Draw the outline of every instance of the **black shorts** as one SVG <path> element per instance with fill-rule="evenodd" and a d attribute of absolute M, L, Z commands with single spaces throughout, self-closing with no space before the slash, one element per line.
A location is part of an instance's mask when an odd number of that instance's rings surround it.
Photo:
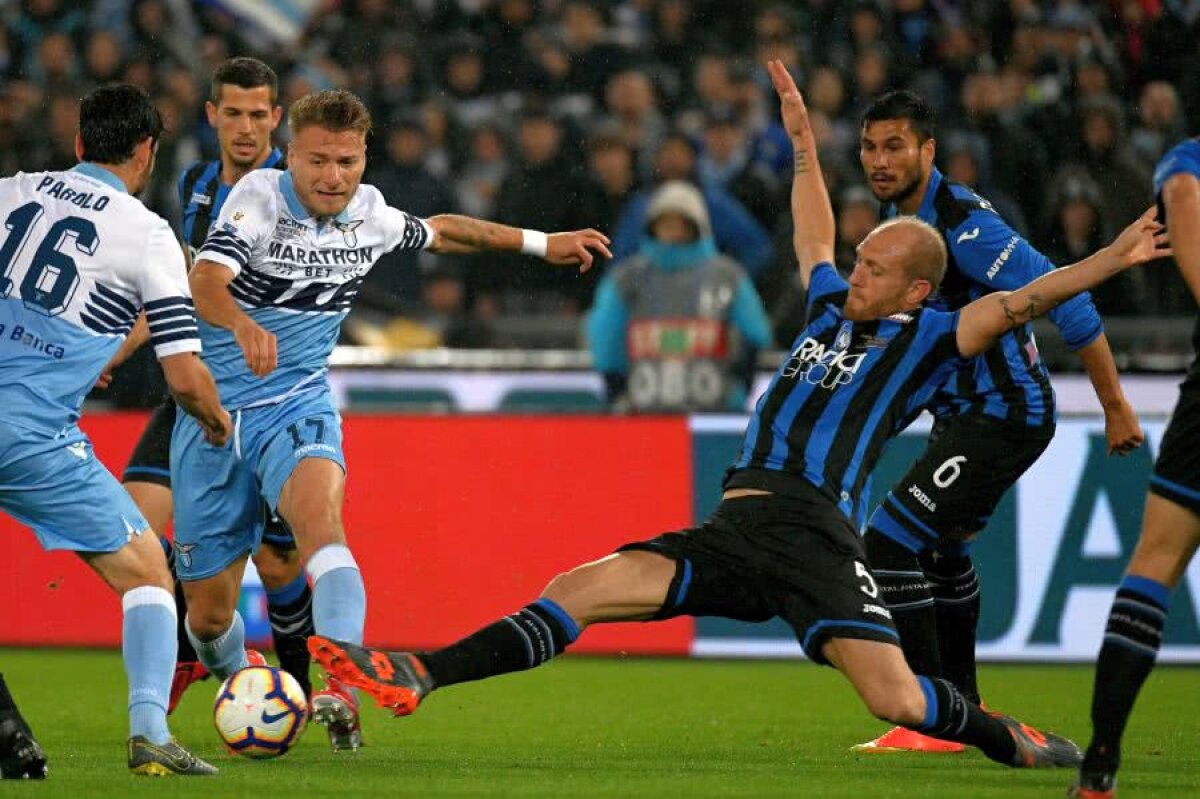
<path fill-rule="evenodd" d="M 147 425 L 137 443 L 122 476 L 122 482 L 147 482 L 171 489 L 170 446 L 177 414 L 177 404 L 169 394 L 154 410 Z M 264 502 L 262 511 L 267 519 L 262 540 L 280 550 L 290 550 L 296 547 L 295 538 L 285 521 L 272 515 Z"/>
<path fill-rule="evenodd" d="M 861 539 L 847 518 L 814 488 L 806 499 L 773 495 L 726 499 L 700 527 L 664 534 L 651 540 L 628 544 L 617 551 L 642 550 L 658 553 L 677 561 L 677 571 L 657 620 L 681 616 L 716 616 L 750 622 L 763 622 L 778 616 L 790 625 L 808 657 L 817 663 L 827 663 L 820 650 L 830 637 L 872 640 L 898 644 L 898 635 L 867 566 Z"/>
<path fill-rule="evenodd" d="M 1200 374 L 1194 369 L 1180 386 L 1180 396 L 1164 434 L 1149 486 L 1150 491 L 1200 515 Z"/>
<path fill-rule="evenodd" d="M 168 395 L 152 412 L 150 420 L 139 439 L 122 476 L 122 482 L 144 482 L 157 484 L 167 488 L 171 488 L 170 465 L 170 445 L 177 414 L 177 406 L 175 400 Z"/>
<path fill-rule="evenodd" d="M 939 419 L 935 422 L 926 449 L 871 516 L 870 525 L 917 553 L 939 543 L 942 547 L 958 546 L 985 527 L 1004 494 L 1040 456 L 1054 436 L 1054 426 L 1030 427 L 978 414 Z"/>

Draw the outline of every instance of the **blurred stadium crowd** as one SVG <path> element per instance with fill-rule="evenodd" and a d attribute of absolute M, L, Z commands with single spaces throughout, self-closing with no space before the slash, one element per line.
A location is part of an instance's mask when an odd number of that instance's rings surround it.
<path fill-rule="evenodd" d="M 754 279 L 775 322 L 777 342 L 786 346 L 799 320 L 787 207 L 791 154 L 762 63 L 776 57 L 788 64 L 806 93 L 839 217 L 839 266 L 848 267 L 854 247 L 877 217 L 857 161 L 858 115 L 868 102 L 890 88 L 909 87 L 929 98 L 939 112 L 938 163 L 951 178 L 978 188 L 1013 225 L 1060 265 L 1088 254 L 1149 204 L 1150 170 L 1168 146 L 1200 128 L 1200 1 L 1196 0 L 845 0 L 611 0 L 276 0 L 261 3 L 172 0 L 11 0 L 0 2 L 0 173 L 72 166 L 78 97 L 94 84 L 119 79 L 143 86 L 155 96 L 169 123 L 148 205 L 177 221 L 176 176 L 191 160 L 216 157 L 216 141 L 203 112 L 211 70 L 230 55 L 255 54 L 279 71 L 283 106 L 312 89 L 347 86 L 368 101 L 377 123 L 366 181 L 378 185 L 393 204 L 418 215 L 454 211 L 545 230 L 597 227 L 611 233 L 619 255 L 638 249 L 648 192 L 662 180 L 684 178 L 703 186 L 720 248 L 740 261 Z M 367 320 L 409 319 L 412 326 L 392 331 L 395 344 L 504 345 L 493 322 L 506 317 L 554 319 L 577 330 L 598 278 L 557 273 L 525 259 L 442 261 L 394 255 L 374 269 L 361 298 Z M 1193 303 L 1173 270 L 1151 268 L 1108 283 L 1095 298 L 1105 316 L 1191 314 Z"/>

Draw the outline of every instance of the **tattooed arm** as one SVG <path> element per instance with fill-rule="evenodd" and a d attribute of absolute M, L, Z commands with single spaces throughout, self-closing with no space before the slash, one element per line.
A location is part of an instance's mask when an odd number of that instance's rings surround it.
<path fill-rule="evenodd" d="M 792 141 L 795 167 L 791 196 L 791 210 L 794 226 L 794 246 L 799 266 L 802 284 L 807 288 L 811 272 L 816 263 L 833 261 L 836 226 L 832 208 L 818 160 L 815 141 L 804 102 L 796 85 L 781 61 L 771 61 L 767 66 L 779 98 L 783 123 Z"/>
<path fill-rule="evenodd" d="M 460 215 L 442 214 L 427 220 L 435 235 L 429 247 L 430 251 L 441 254 L 474 253 L 490 250 L 520 251 L 523 239 L 521 229 Z"/>
<path fill-rule="evenodd" d="M 962 308 L 957 330 L 957 342 L 960 353 L 966 356 L 976 355 L 988 349 L 995 340 L 1010 330 L 1043 315 L 1060 303 L 1103 282 L 1126 268 L 1170 254 L 1162 224 L 1154 220 L 1155 209 L 1151 208 L 1126 229 L 1113 243 L 1078 263 L 1051 271 L 1016 291 L 991 293 Z"/>
<path fill-rule="evenodd" d="M 445 214 L 432 217 L 426 221 L 435 233 L 429 251 L 441 254 L 460 253 L 475 253 L 487 251 L 524 251 L 535 254 L 556 265 L 580 266 L 580 271 L 586 271 L 592 264 L 595 253 L 611 258 L 608 248 L 609 238 L 592 229 L 544 235 L 544 252 L 527 247 L 526 234 L 522 229 L 461 215 Z"/>

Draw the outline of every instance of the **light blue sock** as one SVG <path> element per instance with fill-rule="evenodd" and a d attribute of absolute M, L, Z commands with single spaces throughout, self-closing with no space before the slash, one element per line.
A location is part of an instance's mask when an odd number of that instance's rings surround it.
<path fill-rule="evenodd" d="M 366 599 L 365 588 L 361 573 L 350 551 L 345 545 L 331 544 L 320 549 L 308 560 L 307 569 L 312 580 L 314 628 L 317 634 L 357 644 L 362 644 L 366 609 Z"/>
<path fill-rule="evenodd" d="M 177 623 L 174 596 L 164 589 L 154 586 L 141 586 L 125 593 L 122 598 L 123 618 L 122 651 L 129 689 L 130 736 L 143 736 L 155 744 L 165 744 L 170 737 L 167 721 L 167 709 L 177 650 L 176 627 Z"/>
<path fill-rule="evenodd" d="M 235 610 L 233 619 L 229 628 L 214 640 L 206 642 L 201 641 L 193 632 L 189 623 L 185 625 L 188 637 L 204 666 L 216 677 L 222 681 L 232 674 L 250 665 L 245 652 L 245 634 L 243 618 Z"/>

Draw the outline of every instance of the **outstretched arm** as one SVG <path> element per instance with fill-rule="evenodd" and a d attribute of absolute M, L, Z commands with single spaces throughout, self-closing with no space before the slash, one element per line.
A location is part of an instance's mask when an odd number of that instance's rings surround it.
<path fill-rule="evenodd" d="M 766 64 L 780 101 L 783 122 L 793 145 L 795 167 L 791 195 L 791 210 L 794 226 L 794 246 L 799 265 L 802 285 L 807 288 L 812 269 L 817 263 L 833 261 L 836 227 L 832 208 L 818 160 L 815 141 L 804 102 L 794 81 L 781 61 L 775 60 Z"/>
<path fill-rule="evenodd" d="M 965 356 L 974 356 L 985 351 L 1004 333 L 1046 313 L 1060 303 L 1100 283 L 1125 269 L 1143 262 L 1171 254 L 1162 225 L 1154 219 L 1155 209 L 1151 208 L 1130 225 L 1113 243 L 1078 263 L 1051 272 L 1015 291 L 991 293 L 962 308 L 957 329 L 957 342 L 960 353 Z"/>
<path fill-rule="evenodd" d="M 432 252 L 443 254 L 491 251 L 518 251 L 537 256 L 554 265 L 580 266 L 580 271 L 587 271 L 592 265 L 595 252 L 611 258 L 608 237 L 592 229 L 577 231 L 545 234 L 460 215 L 446 214 L 432 217 L 427 220 L 435 235 L 428 248 Z"/>

